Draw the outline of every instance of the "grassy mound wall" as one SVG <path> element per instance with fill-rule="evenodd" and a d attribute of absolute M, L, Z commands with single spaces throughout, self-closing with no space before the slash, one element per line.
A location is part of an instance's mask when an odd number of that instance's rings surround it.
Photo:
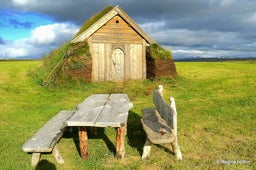
<path fill-rule="evenodd" d="M 80 43 L 68 43 L 64 44 L 59 48 L 54 50 L 48 55 L 43 57 L 43 64 L 32 73 L 32 76 L 42 85 L 49 87 L 53 87 L 57 85 L 65 84 L 68 81 L 79 80 L 86 81 L 90 81 L 91 77 L 91 66 L 92 64 L 91 59 L 91 55 L 89 50 L 89 46 L 87 42 L 82 42 Z"/>
<path fill-rule="evenodd" d="M 172 53 L 168 50 L 166 50 L 159 45 L 159 44 L 154 43 L 147 47 L 146 55 L 147 73 L 147 78 L 149 79 L 153 79 L 157 77 L 177 77 L 178 75 L 176 69 L 176 67 L 174 63 Z"/>

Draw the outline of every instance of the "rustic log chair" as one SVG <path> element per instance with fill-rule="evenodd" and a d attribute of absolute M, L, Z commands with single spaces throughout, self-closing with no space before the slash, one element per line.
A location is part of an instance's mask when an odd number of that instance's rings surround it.
<path fill-rule="evenodd" d="M 64 122 L 71 117 L 74 113 L 74 111 L 61 111 L 50 120 L 41 128 L 39 129 L 37 133 L 28 140 L 22 147 L 22 148 L 24 152 L 32 153 L 32 157 L 31 162 L 32 167 L 36 167 L 40 159 L 42 153 L 52 153 L 56 161 L 60 164 L 64 164 L 64 161 L 60 154 L 58 149 L 57 146 L 58 141 L 60 140 L 64 132 L 66 126 L 65 126 Z"/>
<path fill-rule="evenodd" d="M 175 155 L 178 160 L 182 160 L 182 154 L 179 147 L 178 143 L 177 134 L 177 114 L 176 109 L 175 102 L 173 97 L 170 98 L 170 105 L 166 104 L 163 98 L 163 86 L 159 84 L 159 88 L 158 90 L 154 90 L 153 95 L 153 100 L 156 107 L 157 108 L 145 108 L 142 110 L 143 114 L 143 118 L 141 120 L 143 127 L 144 130 L 147 136 L 147 137 L 143 150 L 142 159 L 145 159 L 149 157 L 152 143 L 153 144 L 158 144 L 171 143 Z"/>

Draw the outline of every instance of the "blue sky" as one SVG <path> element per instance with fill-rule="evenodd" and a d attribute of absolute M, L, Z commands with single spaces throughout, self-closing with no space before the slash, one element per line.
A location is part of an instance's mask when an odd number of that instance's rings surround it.
<path fill-rule="evenodd" d="M 85 21 L 108 5 L 118 5 L 126 11 L 144 31 L 156 41 L 166 48 L 171 50 L 175 58 L 180 58 L 192 56 L 209 57 L 231 56 L 232 57 L 256 57 L 256 1 L 252 0 L 184 0 L 160 0 L 156 1 L 140 0 L 141 1 L 133 0 L 126 1 L 120 0 L 99 0 L 95 1 L 87 0 L 53 0 L 1 0 L 0 13 L 0 59 L 40 58 L 64 42 L 71 40 L 74 35 Z"/>
<path fill-rule="evenodd" d="M 53 24 L 55 20 L 51 17 L 38 13 L 30 12 L 26 12 L 11 10 L 4 10 L 0 12 L 0 25 L 1 27 L 0 34 L 3 39 L 10 40 L 16 40 L 28 37 L 30 36 L 30 32 L 37 27 L 43 25 Z"/>

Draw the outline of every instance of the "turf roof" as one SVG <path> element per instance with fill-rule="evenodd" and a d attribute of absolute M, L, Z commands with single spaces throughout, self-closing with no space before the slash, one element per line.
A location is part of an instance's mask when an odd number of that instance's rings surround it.
<path fill-rule="evenodd" d="M 78 36 L 87 29 L 91 26 L 106 14 L 113 9 L 113 6 L 106 6 L 108 7 L 104 8 L 101 12 L 97 13 L 85 22 L 81 28 L 78 32 L 74 37 L 75 38 Z"/>
<path fill-rule="evenodd" d="M 173 58 L 171 51 L 165 49 L 158 44 L 156 43 L 152 43 L 154 44 L 149 44 L 151 45 L 147 47 L 147 53 L 149 57 L 156 59 L 164 59 Z"/>

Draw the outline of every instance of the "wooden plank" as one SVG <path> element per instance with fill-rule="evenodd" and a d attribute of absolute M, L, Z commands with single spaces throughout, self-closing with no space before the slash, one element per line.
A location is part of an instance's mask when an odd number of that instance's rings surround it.
<path fill-rule="evenodd" d="M 130 44 L 130 48 L 129 52 L 130 56 L 130 65 L 131 75 L 131 79 L 136 79 L 136 72 L 137 66 L 136 68 L 137 62 L 136 64 L 135 49 L 134 44 Z"/>
<path fill-rule="evenodd" d="M 92 43 L 92 47 L 91 50 L 92 48 L 91 52 L 92 50 L 91 56 L 92 54 L 92 80 L 95 82 L 99 81 L 98 80 L 98 66 L 99 50 L 99 43 Z"/>
<path fill-rule="evenodd" d="M 131 68 L 131 73 L 132 79 L 142 79 L 142 69 L 143 71 L 142 66 L 142 45 L 140 44 L 130 44 L 130 56 L 131 66 L 130 70 Z"/>
<path fill-rule="evenodd" d="M 94 94 L 85 99 L 84 101 L 77 106 L 77 110 L 78 109 L 70 119 L 66 121 L 67 126 L 94 126 L 96 120 L 99 115 L 102 111 L 104 104 L 106 103 L 109 96 L 109 94 Z"/>
<path fill-rule="evenodd" d="M 112 29 L 107 31 L 96 33 L 92 36 L 95 37 L 102 37 L 110 39 L 131 39 L 142 40 L 142 38 L 136 34 L 129 31 L 124 30 L 120 30 L 121 28 L 119 29 Z"/>
<path fill-rule="evenodd" d="M 143 38 L 142 40 L 142 57 L 141 55 L 142 59 L 142 79 L 146 79 L 146 42 Z"/>
<path fill-rule="evenodd" d="M 143 62 L 142 57 L 142 44 L 136 44 L 136 48 L 137 62 L 137 69 L 138 67 L 137 73 L 137 77 L 138 75 L 137 79 L 142 79 L 143 78 L 142 75 L 143 68 L 142 65 L 143 67 L 142 60 Z"/>
<path fill-rule="evenodd" d="M 90 108 L 81 108 L 77 111 L 75 113 L 70 119 L 66 121 L 66 125 L 69 126 L 94 126 L 94 124 L 99 114 L 101 113 L 103 106 L 98 106 L 100 107 Z"/>
<path fill-rule="evenodd" d="M 112 44 L 108 43 L 105 43 L 105 55 L 104 53 L 105 59 L 105 68 L 104 72 L 105 76 L 105 81 L 110 81 L 111 79 L 110 80 L 111 70 L 111 63 L 112 65 L 111 60 Z"/>
<path fill-rule="evenodd" d="M 100 82 L 106 80 L 104 79 L 105 75 L 105 71 L 104 73 L 105 69 L 105 54 L 104 56 L 105 52 L 104 43 L 99 43 L 99 48 L 98 63 L 98 81 Z"/>
<path fill-rule="evenodd" d="M 130 64 L 130 55 L 129 48 L 129 44 L 125 44 L 124 46 L 125 60 L 125 80 L 127 80 L 131 79 L 131 75 Z"/>
<path fill-rule="evenodd" d="M 130 36 L 141 40 L 142 38 L 133 30 L 129 27 L 125 28 L 121 27 L 111 27 L 107 26 L 109 27 L 104 27 L 102 28 L 93 35 L 94 36 L 114 36 L 112 37 L 119 36 L 130 37 Z"/>
<path fill-rule="evenodd" d="M 104 127 L 108 126 L 115 127 L 119 127 L 127 123 L 128 113 L 129 109 L 133 107 L 133 104 L 130 102 L 127 94 L 110 94 L 112 95 L 104 94 L 96 94 L 90 96 L 77 106 L 78 110 L 75 113 L 70 119 L 66 121 L 67 126 L 87 126 Z"/>
<path fill-rule="evenodd" d="M 157 109 L 164 120 L 166 120 L 167 124 L 173 129 L 174 129 L 174 125 L 173 123 L 174 117 L 174 113 L 171 107 L 166 103 L 161 95 L 158 90 L 154 90 L 153 95 L 153 101 Z"/>
<path fill-rule="evenodd" d="M 88 97 L 81 103 L 77 105 L 77 110 L 81 109 L 79 108 L 88 107 L 92 107 L 92 108 L 101 106 L 105 104 L 107 99 L 108 99 L 109 95 L 110 94 L 93 94 L 95 95 L 91 95 Z"/>
<path fill-rule="evenodd" d="M 101 113 L 97 119 L 94 126 L 99 127 L 104 127 L 108 126 L 113 127 L 120 127 L 127 124 L 128 115 L 128 111 L 133 107 L 133 104 L 130 102 L 127 94 L 111 94 Z"/>
<path fill-rule="evenodd" d="M 128 44 L 137 43 L 137 44 L 141 43 L 141 40 L 135 39 L 122 39 L 120 38 L 110 39 L 98 36 L 99 37 L 92 37 L 92 41 L 95 43 L 110 43 L 114 44 L 122 42 L 124 44 Z"/>
<path fill-rule="evenodd" d="M 115 40 L 132 41 L 130 40 L 141 42 L 142 39 L 139 37 L 133 34 L 132 34 L 127 33 L 126 35 L 125 31 L 121 33 L 112 31 L 111 33 L 107 34 L 108 33 L 100 34 L 95 34 L 93 37 L 94 39 L 99 38 L 97 39 L 101 38 L 103 40 Z"/>
<path fill-rule="evenodd" d="M 174 141 L 175 140 L 175 136 L 171 133 L 171 129 L 166 122 L 161 116 L 157 110 L 152 108 L 146 108 L 144 109 L 143 110 L 143 117 L 141 120 L 143 127 L 146 133 L 148 138 L 152 143 L 157 144 L 170 143 Z"/>
<path fill-rule="evenodd" d="M 74 111 L 61 111 L 56 115 L 41 128 L 39 129 L 37 133 L 28 140 L 22 147 L 23 151 L 26 152 L 51 152 L 55 145 L 59 140 L 64 132 L 65 126 L 64 122 L 73 115 Z"/>

